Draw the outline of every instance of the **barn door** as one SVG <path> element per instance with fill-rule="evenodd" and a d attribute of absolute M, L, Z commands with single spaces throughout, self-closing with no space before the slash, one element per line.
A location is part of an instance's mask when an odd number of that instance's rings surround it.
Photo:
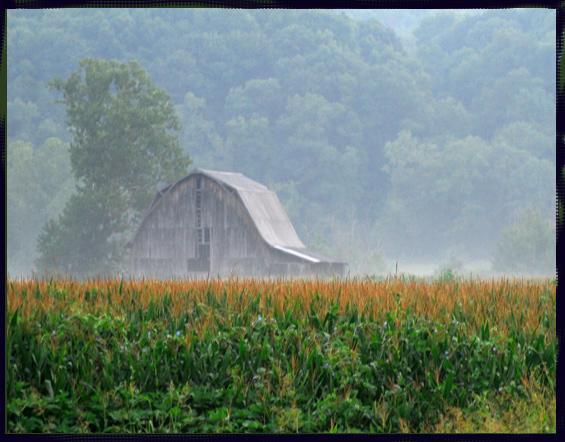
<path fill-rule="evenodd" d="M 205 228 L 199 229 L 198 236 L 198 244 L 197 257 L 201 262 L 206 271 L 210 271 L 210 250 L 211 228 Z"/>
<path fill-rule="evenodd" d="M 210 271 L 210 244 L 199 244 L 198 247 L 198 258 L 201 264 L 202 270 L 205 271 Z"/>
<path fill-rule="evenodd" d="M 210 248 L 211 228 L 206 228 L 204 229 L 196 229 L 197 236 L 196 249 L 196 259 L 188 259 L 188 271 L 209 272 L 210 270 Z"/>

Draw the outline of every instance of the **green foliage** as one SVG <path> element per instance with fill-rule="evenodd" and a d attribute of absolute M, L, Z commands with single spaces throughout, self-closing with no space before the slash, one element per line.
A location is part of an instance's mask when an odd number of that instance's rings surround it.
<path fill-rule="evenodd" d="M 437 279 L 443 283 L 450 283 L 455 281 L 460 278 L 460 273 L 463 269 L 463 262 L 456 257 L 452 255 L 449 259 L 440 266 Z"/>
<path fill-rule="evenodd" d="M 486 138 L 490 137 L 493 122 L 489 120 L 494 113 L 498 115 L 512 109 L 511 106 L 496 106 L 496 94 L 507 94 L 505 104 L 519 89 L 513 92 L 510 87 L 490 88 L 496 81 L 503 81 L 510 72 L 526 66 L 533 76 L 541 79 L 543 88 L 555 98 L 555 63 L 550 61 L 547 52 L 551 39 L 555 39 L 553 18 L 540 9 L 528 10 L 492 10 L 479 15 L 465 15 L 447 11 L 425 17 L 414 32 L 420 60 L 433 78 L 435 92 L 452 96 L 466 106 L 470 105 L 475 98 L 484 93 L 492 100 L 488 106 L 480 108 L 487 113 L 478 118 L 475 128 L 476 134 Z"/>
<path fill-rule="evenodd" d="M 358 309 L 348 303 L 345 309 L 332 303 L 323 319 L 316 316 L 323 300 L 313 298 L 309 314 L 301 315 L 300 298 L 263 314 L 260 293 L 246 305 L 233 309 L 222 294 L 207 292 L 207 302 L 174 318 L 169 314 L 170 296 L 152 299 L 146 311 L 126 305 L 121 315 L 83 313 L 77 305 L 67 301 L 59 312 L 38 310 L 22 320 L 17 309 L 12 315 L 7 340 L 7 432 L 17 432 L 292 432 L 369 432 L 398 432 L 407 427 L 416 433 L 437 422 L 448 407 L 473 413 L 480 409 L 476 398 L 503 394 L 512 401 L 528 400 L 523 381 L 534 373 L 536 381 L 554 391 L 558 342 L 546 338 L 555 325 L 554 307 L 549 296 L 540 299 L 540 308 L 554 312 L 540 319 L 541 328 L 527 337 L 517 323 L 503 336 L 485 320 L 474 334 L 465 330 L 465 323 L 481 319 L 473 314 L 465 316 L 455 307 L 446 321 L 434 321 L 407 313 L 400 321 L 395 310 L 385 311 L 378 317 L 360 317 Z M 60 300 L 74 297 L 53 286 L 45 296 Z M 89 297 L 111 295 L 102 288 L 91 292 Z M 209 325 L 198 333 L 194 331 L 203 319 Z"/>
<path fill-rule="evenodd" d="M 75 108 L 67 116 L 72 127 L 80 125 L 91 132 L 75 131 L 71 159 L 83 186 L 118 186 L 125 198 L 115 205 L 132 207 L 128 223 L 147 207 L 157 184 L 177 180 L 187 167 L 170 155 L 157 170 L 139 153 L 153 151 L 157 157 L 172 145 L 182 146 L 199 167 L 241 172 L 261 182 L 294 189 L 300 200 L 288 195 L 292 221 L 300 237 L 308 244 L 319 234 L 327 238 L 346 236 L 352 226 L 348 215 L 355 212 L 357 224 L 382 235 L 370 244 L 373 251 L 381 240 L 387 254 L 426 259 L 428 250 L 466 248 L 473 241 L 484 260 L 505 222 L 504 214 L 533 202 L 553 203 L 555 147 L 555 13 L 544 9 L 467 11 L 395 10 L 328 11 L 324 10 L 251 10 L 165 9 L 106 9 L 8 10 L 8 98 L 8 143 L 27 142 L 38 148 L 51 136 L 66 142 L 71 139 L 64 125 L 64 107 L 55 105 L 45 83 L 56 77 L 64 77 L 70 94 L 64 101 L 84 104 L 85 114 Z M 165 86 L 171 97 L 169 104 L 151 109 L 151 101 L 139 103 L 132 96 L 154 90 L 164 104 L 166 100 L 137 65 L 100 62 L 107 59 L 140 61 L 155 83 Z M 166 127 L 177 128 L 170 103 L 175 105 L 182 125 L 178 145 Z M 43 209 L 37 200 L 24 210 L 30 220 Z M 85 53 L 98 60 L 72 73 Z M 84 99 L 98 88 L 103 91 L 97 100 Z M 56 165 L 49 162 L 52 177 L 60 174 Z M 35 225 L 29 236 L 35 239 L 41 229 Z M 134 157 L 136 166 L 122 169 L 124 165 Z M 416 141 L 407 141 L 403 131 L 408 131 Z M 340 246 L 332 242 L 328 246 L 335 253 Z M 437 158 L 428 158 L 435 144 Z M 108 119 L 99 118 L 105 106 Z M 145 125 L 144 114 L 155 123 Z M 129 105 L 137 111 L 122 112 Z M 334 236 L 336 226 L 343 230 Z"/>
<path fill-rule="evenodd" d="M 386 203 L 378 222 L 382 230 L 383 244 L 387 250 L 394 247 L 397 252 L 439 258 L 448 248 L 465 257 L 485 255 L 485 244 L 494 244 L 505 221 L 508 213 L 525 204 L 534 204 L 544 201 L 544 206 L 550 206 L 552 201 L 550 197 L 555 187 L 554 168 L 552 161 L 535 156 L 526 149 L 519 149 L 510 144 L 501 136 L 493 143 L 488 143 L 479 137 L 468 137 L 464 139 L 447 138 L 435 140 L 420 140 L 407 130 L 403 130 L 395 141 L 387 143 L 384 150 L 388 163 L 381 169 L 389 176 L 390 188 Z M 443 250 L 438 247 L 438 243 L 445 244 Z"/>
<path fill-rule="evenodd" d="M 523 121 L 517 121 L 501 128 L 496 134 L 493 142 L 498 145 L 505 144 L 513 147 L 520 151 L 526 151 L 533 157 L 550 160 L 554 163 L 556 159 L 555 142 L 555 137 L 550 134 L 534 123 Z"/>
<path fill-rule="evenodd" d="M 493 270 L 504 272 L 510 272 L 526 274 L 535 274 L 546 275 L 555 273 L 556 259 L 556 229 L 555 222 L 544 217 L 542 211 L 538 208 L 529 207 L 517 213 L 516 222 L 502 230 L 493 255 Z"/>
<path fill-rule="evenodd" d="M 446 268 L 442 269 L 438 278 L 439 281 L 443 283 L 450 283 L 455 281 L 456 277 L 456 275 L 451 268 Z"/>
<path fill-rule="evenodd" d="M 177 135 L 171 133 L 181 128 L 167 93 L 154 85 L 146 72 L 135 62 L 123 63 L 87 58 L 79 62 L 79 67 L 65 82 L 56 76 L 48 86 L 63 93 L 63 99 L 57 102 L 66 104 L 69 129 L 74 138 L 69 150 L 72 171 L 77 181 L 77 193 L 72 196 L 58 220 L 47 223 L 38 241 L 39 258 L 37 264 L 39 273 L 71 273 L 81 277 L 91 274 L 105 274 L 121 270 L 126 233 L 131 233 L 153 196 L 157 184 L 171 181 L 186 172 L 191 161 L 189 156 L 183 154 Z"/>
<path fill-rule="evenodd" d="M 8 272 L 15 275 L 31 273 L 33 260 L 37 257 L 37 234 L 45 223 L 50 219 L 59 216 L 72 192 L 75 188 L 68 156 L 68 145 L 57 138 L 48 138 L 44 144 L 34 149 L 33 144 L 20 141 L 10 143 L 7 150 L 7 184 L 9 191 L 7 195 L 7 252 L 10 257 L 7 264 Z"/>
<path fill-rule="evenodd" d="M 207 119 L 205 115 L 206 107 L 206 100 L 195 96 L 192 92 L 188 92 L 185 96 L 183 102 L 177 106 L 179 118 L 183 123 L 183 129 L 180 136 L 181 143 L 184 149 L 185 153 L 189 153 L 199 167 L 212 169 L 227 170 L 232 170 L 231 153 L 226 147 L 224 140 L 217 132 L 214 121 Z"/>
<path fill-rule="evenodd" d="M 69 129 L 74 139 L 69 151 L 73 172 L 81 188 L 116 187 L 127 194 L 129 205 L 136 211 L 144 210 L 153 196 L 151 190 L 157 182 L 171 182 L 186 170 L 190 162 L 188 157 L 183 158 L 178 136 L 172 133 L 181 129 L 168 93 L 153 84 L 148 74 L 136 62 L 122 63 L 89 58 L 79 61 L 79 68 L 64 82 L 57 76 L 48 86 L 63 93 L 63 99 L 56 102 L 66 105 Z"/>
<path fill-rule="evenodd" d="M 57 220 L 48 220 L 38 238 L 37 248 L 40 253 L 36 263 L 39 274 L 75 275 L 80 278 L 89 274 L 93 275 L 106 275 L 120 273 L 126 270 L 123 265 L 124 255 L 125 233 L 128 226 L 123 220 L 124 214 L 128 209 L 121 198 L 122 196 L 115 191 L 111 192 L 102 189 L 98 192 L 88 189 L 72 195 L 61 214 Z"/>
<path fill-rule="evenodd" d="M 539 126 L 549 128 L 555 119 L 555 97 L 553 91 L 548 91 L 540 78 L 533 77 L 527 68 L 522 67 L 509 72 L 489 85 L 484 87 L 478 95 L 474 97 L 470 107 L 473 113 L 476 123 L 476 132 L 481 133 L 484 138 L 490 139 L 498 129 L 514 122 L 527 121 Z M 496 103 L 505 103 L 505 106 L 497 106 Z"/>

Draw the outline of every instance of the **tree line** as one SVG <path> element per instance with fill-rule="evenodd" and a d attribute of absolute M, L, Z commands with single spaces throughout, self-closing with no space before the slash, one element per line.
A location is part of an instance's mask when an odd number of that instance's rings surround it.
<path fill-rule="evenodd" d="M 501 234 L 524 208 L 535 204 L 544 219 L 552 217 L 555 205 L 555 13 L 545 10 L 490 10 L 476 15 L 442 11 L 423 17 L 412 35 L 412 47 L 408 53 L 405 41 L 373 17 L 357 19 L 331 11 L 113 9 L 10 11 L 8 37 L 8 254 L 14 272 L 30 272 L 31 255 L 43 269 L 52 257 L 38 256 L 37 243 L 59 250 L 59 262 L 73 250 L 83 253 L 90 247 L 61 239 L 76 226 L 76 217 L 95 208 L 91 175 L 109 187 L 95 189 L 108 199 L 110 188 L 117 194 L 105 210 L 115 215 L 114 221 L 102 221 L 104 234 L 90 244 L 115 242 L 112 249 L 84 262 L 84 271 L 109 271 L 124 265 L 124 257 L 117 252 L 157 188 L 185 173 L 190 162 L 197 167 L 240 172 L 276 190 L 300 237 L 313 248 L 352 263 L 358 271 L 371 273 L 384 268 L 384 256 L 436 259 L 450 253 L 472 259 L 491 254 Z M 90 107 L 85 118 L 92 122 L 92 113 L 113 108 L 91 132 L 79 133 L 76 128 L 89 123 L 69 113 L 73 77 L 75 90 Z M 150 118 L 120 107 L 135 104 L 132 97 L 151 97 L 150 89 L 161 98 L 152 117 L 154 133 L 136 119 Z M 88 65 L 99 74 L 91 86 L 80 84 L 80 72 Z M 157 169 L 143 172 L 148 158 L 165 158 Z M 102 149 L 111 159 L 110 164 L 89 162 Z M 97 88 L 103 99 L 96 105 L 89 101 Z M 92 151 L 77 148 L 96 139 Z M 54 247 L 59 240 L 68 248 Z"/>

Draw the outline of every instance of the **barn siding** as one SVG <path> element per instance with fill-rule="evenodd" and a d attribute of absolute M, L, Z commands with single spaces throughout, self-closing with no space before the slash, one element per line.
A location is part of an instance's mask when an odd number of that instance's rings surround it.
<path fill-rule="evenodd" d="M 342 273 L 343 263 L 313 263 L 273 248 L 265 242 L 237 191 L 205 175 L 195 173 L 168 189 L 145 218 L 131 243 L 130 268 L 133 277 L 151 276 L 158 278 L 197 276 L 225 276 L 234 275 L 264 277 L 273 276 L 328 274 Z M 198 259 L 197 197 L 200 193 L 200 224 L 203 240 L 207 239 L 205 229 L 210 229 L 209 246 L 210 263 L 209 271 L 190 271 L 187 265 L 199 265 L 206 262 Z M 200 244 L 200 250 L 204 252 L 207 246 Z M 199 178 L 201 187 L 196 189 Z"/>

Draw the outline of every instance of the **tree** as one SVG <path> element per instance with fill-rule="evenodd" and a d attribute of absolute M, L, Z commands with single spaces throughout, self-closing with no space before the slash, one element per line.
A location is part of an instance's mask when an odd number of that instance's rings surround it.
<path fill-rule="evenodd" d="M 95 274 L 109 274 L 121 269 L 124 256 L 123 246 L 127 237 L 139 221 L 159 184 L 171 182 L 186 172 L 191 161 L 190 157 L 184 154 L 176 133 L 181 129 L 168 93 L 154 85 L 146 72 L 134 60 L 127 63 L 87 58 L 79 61 L 79 68 L 64 81 L 57 77 L 47 85 L 52 89 L 63 92 L 63 99 L 56 102 L 66 104 L 67 122 L 73 141 L 69 148 L 71 168 L 77 183 L 77 191 L 70 199 L 59 219 L 46 224 L 38 240 L 39 257 L 37 264 L 39 273 L 71 273 L 79 277 Z"/>
<path fill-rule="evenodd" d="M 21 141 L 16 141 L 9 144 L 7 151 L 7 241 L 8 271 L 12 276 L 30 275 L 36 254 L 37 237 L 43 226 L 49 219 L 58 216 L 75 188 L 68 152 L 68 145 L 57 138 L 49 138 L 44 144 L 35 149 L 32 144 Z"/>
<path fill-rule="evenodd" d="M 555 119 L 553 121 L 554 128 L 552 132 L 542 131 L 539 125 L 531 122 L 521 121 L 516 121 L 497 130 L 493 141 L 495 145 L 500 145 L 505 144 L 513 147 L 520 151 L 524 151 L 536 158 L 548 160 L 556 163 Z"/>
<path fill-rule="evenodd" d="M 240 116 L 231 120 L 226 123 L 226 147 L 229 152 L 237 152 L 237 156 L 234 156 L 232 160 L 232 167 L 236 170 L 241 171 L 248 176 L 262 182 L 269 182 L 270 178 L 269 173 L 275 163 L 271 158 L 272 154 L 270 149 L 266 148 L 272 139 L 272 132 L 268 118 L 264 117 L 251 118 L 247 119 L 244 117 Z"/>
<path fill-rule="evenodd" d="M 344 213 L 359 202 L 360 184 L 359 170 L 363 156 L 356 147 L 359 143 L 359 123 L 354 113 L 339 103 L 332 103 L 323 97 L 315 94 L 307 94 L 303 96 L 296 95 L 288 100 L 285 111 L 274 125 L 274 140 L 284 140 L 279 144 L 285 147 L 271 154 L 271 164 L 276 166 L 269 172 L 272 180 L 279 183 L 294 181 L 298 190 L 309 202 L 300 216 L 304 224 L 315 226 L 318 231 L 327 227 L 327 213 Z M 324 212 L 324 206 L 329 207 L 331 201 L 331 209 Z"/>
<path fill-rule="evenodd" d="M 556 229 L 555 222 L 544 217 L 540 208 L 535 209 L 530 207 L 518 212 L 516 222 L 502 230 L 494 251 L 492 259 L 492 268 L 496 271 L 535 275 L 546 275 L 555 273 L 556 265 Z"/>
<path fill-rule="evenodd" d="M 486 139 L 490 139 L 498 129 L 517 121 L 524 121 L 539 125 L 544 131 L 550 133 L 555 131 L 555 103 L 553 97 L 544 91 L 542 79 L 532 77 L 528 69 L 522 67 L 510 72 L 505 76 L 495 81 L 490 86 L 486 86 L 474 97 L 471 105 L 476 131 Z"/>
<path fill-rule="evenodd" d="M 177 106 L 178 114 L 182 122 L 183 126 L 180 136 L 181 141 L 186 153 L 190 152 L 191 156 L 198 165 L 203 168 L 207 168 L 230 169 L 232 163 L 230 154 L 222 138 L 217 132 L 215 122 L 209 120 L 205 117 L 206 103 L 205 99 L 196 97 L 192 92 L 188 92 L 185 96 L 184 101 L 181 105 Z"/>
<path fill-rule="evenodd" d="M 252 79 L 246 82 L 244 86 L 241 86 L 231 89 L 225 100 L 225 113 L 228 120 L 241 116 L 248 118 L 252 118 L 265 116 L 271 121 L 276 120 L 284 110 L 286 100 L 278 80 L 271 78 L 267 79 Z"/>

